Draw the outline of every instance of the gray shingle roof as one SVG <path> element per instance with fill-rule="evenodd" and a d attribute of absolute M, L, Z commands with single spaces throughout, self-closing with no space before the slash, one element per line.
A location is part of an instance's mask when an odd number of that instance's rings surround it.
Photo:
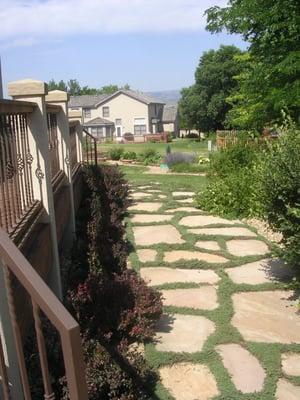
<path fill-rule="evenodd" d="M 84 126 L 102 126 L 109 125 L 113 125 L 115 124 L 111 121 L 103 118 L 97 117 L 85 123 L 84 122 Z"/>
<path fill-rule="evenodd" d="M 90 108 L 94 107 L 97 103 L 104 101 L 107 98 L 111 96 L 107 94 L 102 94 L 104 95 L 91 95 L 71 96 L 70 98 L 69 105 L 68 103 L 69 108 L 76 107 L 83 107 Z"/>
<path fill-rule="evenodd" d="M 78 107 L 88 108 L 92 108 L 97 106 L 118 95 L 122 93 L 130 97 L 148 105 L 153 103 L 160 104 L 166 104 L 162 101 L 154 98 L 141 92 L 130 90 L 120 90 L 112 94 L 97 95 L 93 95 L 71 96 L 69 103 L 69 108 Z"/>
<path fill-rule="evenodd" d="M 175 122 L 178 112 L 178 107 L 175 105 L 169 105 L 171 106 L 166 106 L 164 107 L 163 118 L 163 122 Z"/>

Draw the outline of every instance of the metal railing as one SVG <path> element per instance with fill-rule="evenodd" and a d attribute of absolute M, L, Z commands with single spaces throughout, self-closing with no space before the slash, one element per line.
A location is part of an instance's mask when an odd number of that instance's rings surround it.
<path fill-rule="evenodd" d="M 46 346 L 42 328 L 41 312 L 47 317 L 60 334 L 68 391 L 70 400 L 87 400 L 88 396 L 85 375 L 85 370 L 79 325 L 77 323 L 34 269 L 29 263 L 3 230 L 0 229 L 0 268 L 3 267 L 9 312 L 18 362 L 23 392 L 25 400 L 31 400 L 31 394 L 22 341 L 22 337 L 18 321 L 17 313 L 14 296 L 13 282 L 17 280 L 20 285 L 26 290 L 31 299 L 40 365 L 44 389 L 44 398 L 54 400 L 55 396 L 52 389 L 50 375 L 48 366 Z M 4 357 L 3 347 L 0 340 L 0 382 L 2 383 L 4 400 L 10 400 L 10 387 Z"/>
<path fill-rule="evenodd" d="M 12 233 L 16 227 L 37 202 L 34 198 L 33 184 L 34 174 L 32 168 L 33 159 L 34 155 L 29 143 L 28 130 L 28 114 L 34 110 L 34 104 L 26 102 L 6 100 L 0 100 L 0 225 L 7 233 Z"/>
<path fill-rule="evenodd" d="M 74 124 L 70 124 L 70 161 L 72 170 L 78 163 L 77 156 L 77 152 L 76 133 L 76 125 Z"/>
<path fill-rule="evenodd" d="M 47 123 L 48 135 L 49 145 L 50 161 L 50 165 L 52 180 L 56 176 L 60 169 L 59 154 L 58 130 L 56 110 L 56 107 L 51 106 L 47 105 Z"/>
<path fill-rule="evenodd" d="M 90 134 L 87 130 L 83 129 L 83 143 L 84 161 L 89 164 L 93 164 L 97 165 L 97 141 L 95 137 Z"/>

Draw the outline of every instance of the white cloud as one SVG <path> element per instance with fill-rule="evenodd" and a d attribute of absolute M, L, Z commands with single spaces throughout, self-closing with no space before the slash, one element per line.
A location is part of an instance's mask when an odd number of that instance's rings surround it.
<path fill-rule="evenodd" d="M 80 34 L 106 34 L 129 33 L 144 33 L 183 32 L 200 31 L 204 29 L 205 23 L 204 11 L 214 5 L 224 6 L 228 2 L 224 0 L 0 0 L 0 34 L 2 45 L 13 40 L 21 45 L 30 41 L 62 37 Z"/>

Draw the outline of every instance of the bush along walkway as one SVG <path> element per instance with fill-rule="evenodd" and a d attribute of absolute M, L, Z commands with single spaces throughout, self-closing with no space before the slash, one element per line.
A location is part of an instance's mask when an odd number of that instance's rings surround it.
<path fill-rule="evenodd" d="M 215 216 L 208 215 L 193 206 L 193 191 L 178 190 L 174 192 L 163 189 L 154 181 L 146 184 L 133 187 L 132 196 L 136 203 L 130 208 L 130 216 L 127 221 L 129 241 L 134 245 L 130 258 L 130 267 L 136 269 L 148 284 L 162 290 L 164 301 L 164 314 L 157 326 L 155 342 L 145 344 L 146 358 L 159 373 L 160 379 L 156 392 L 158 399 L 194 400 L 223 399 L 300 400 L 300 317 L 294 292 L 286 288 L 292 277 L 292 271 L 279 260 L 271 258 L 272 245 L 253 228 L 235 220 L 228 220 Z"/>

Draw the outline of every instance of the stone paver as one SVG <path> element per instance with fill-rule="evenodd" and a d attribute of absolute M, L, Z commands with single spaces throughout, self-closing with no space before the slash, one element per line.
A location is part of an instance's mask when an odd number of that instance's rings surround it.
<path fill-rule="evenodd" d="M 137 226 L 133 227 L 133 231 L 136 245 L 146 246 L 151 245 L 162 243 L 171 244 L 180 244 L 185 243 L 177 229 L 172 225 L 156 225 L 154 226 Z"/>
<path fill-rule="evenodd" d="M 298 310 L 297 301 L 293 299 L 293 291 L 264 291 L 262 292 L 253 292 L 237 293 L 233 295 L 234 315 L 231 322 L 240 332 L 245 340 L 257 342 L 276 343 L 290 344 L 295 343 L 300 343 L 300 317 Z"/>
<path fill-rule="evenodd" d="M 282 368 L 283 372 L 287 375 L 294 376 L 299 376 L 300 378 L 300 353 L 284 353 L 281 358 L 282 362 Z"/>
<path fill-rule="evenodd" d="M 185 199 L 177 200 L 178 203 L 185 203 L 190 204 L 194 203 L 194 199 L 192 198 L 189 198 Z"/>
<path fill-rule="evenodd" d="M 207 228 L 189 229 L 188 232 L 190 233 L 202 235 L 216 235 L 225 236 L 238 237 L 242 236 L 253 237 L 257 236 L 254 232 L 246 228 L 242 227 L 228 227 L 226 228 Z"/>
<path fill-rule="evenodd" d="M 167 197 L 167 196 L 163 194 L 159 194 L 157 197 L 160 199 L 166 199 Z"/>
<path fill-rule="evenodd" d="M 152 249 L 139 249 L 138 251 L 137 249 L 137 254 L 140 261 L 141 262 L 151 262 L 155 261 L 157 253 L 157 251 Z"/>
<path fill-rule="evenodd" d="M 201 210 L 194 207 L 178 207 L 178 208 L 166 210 L 165 212 L 167 213 L 184 212 L 194 212 L 201 213 Z"/>
<path fill-rule="evenodd" d="M 239 256 L 239 257 L 243 256 L 260 255 L 264 255 L 268 253 L 269 251 L 267 244 L 259 240 L 243 240 L 233 239 L 235 240 L 231 240 L 226 243 L 229 254 L 230 253 L 235 256 Z"/>
<path fill-rule="evenodd" d="M 179 224 L 184 226 L 191 227 L 203 226 L 207 225 L 218 224 L 225 224 L 229 225 L 236 224 L 238 221 L 229 220 L 219 217 L 207 215 L 199 215 L 197 216 L 191 216 L 183 217 L 179 222 Z"/>
<path fill-rule="evenodd" d="M 150 189 L 148 190 L 147 191 L 147 192 L 152 193 L 162 193 L 161 190 L 157 189 Z"/>
<path fill-rule="evenodd" d="M 217 295 L 217 291 L 215 287 L 209 285 L 198 288 L 181 289 L 163 290 L 161 291 L 163 295 L 164 300 L 163 302 L 165 306 L 188 307 L 188 308 L 199 309 L 212 310 L 218 308 Z"/>
<path fill-rule="evenodd" d="M 172 250 L 174 251 L 169 251 L 164 253 L 164 261 L 169 262 L 175 262 L 181 260 L 195 260 L 204 261 L 210 263 L 224 263 L 228 261 L 227 259 L 221 256 L 213 254 L 205 253 L 197 251 L 177 250 Z"/>
<path fill-rule="evenodd" d="M 131 193 L 131 197 L 135 200 L 138 200 L 151 197 L 152 195 L 153 194 L 142 192 L 133 192 L 135 193 Z"/>
<path fill-rule="evenodd" d="M 215 284 L 220 280 L 219 276 L 212 270 L 188 269 L 176 269 L 164 267 L 152 267 L 150 268 L 141 268 L 140 273 L 141 277 L 148 282 L 150 286 L 155 286 L 162 285 L 168 283 L 194 283 L 198 284 L 202 283 Z"/>
<path fill-rule="evenodd" d="M 195 247 L 197 247 L 209 250 L 216 251 L 220 250 L 220 246 L 219 246 L 218 242 L 214 241 L 199 241 L 195 243 Z"/>
<path fill-rule="evenodd" d="M 165 366 L 159 369 L 159 371 L 162 383 L 167 390 L 171 393 L 175 400 L 210 400 L 219 394 L 219 393 L 215 379 L 208 367 L 204 365 L 191 363 L 179 363 L 169 366 Z"/>
<path fill-rule="evenodd" d="M 128 210 L 131 211 L 142 211 L 155 212 L 159 210 L 161 208 L 162 204 L 163 203 L 157 202 L 142 202 L 138 203 L 129 207 Z"/>
<path fill-rule="evenodd" d="M 237 390 L 239 390 L 243 393 L 249 393 L 258 392 L 263 389 L 266 374 L 259 362 L 248 350 L 237 344 L 224 344 L 216 347 L 216 349 L 221 356 L 224 366 L 228 371 Z"/>
<path fill-rule="evenodd" d="M 131 219 L 132 222 L 135 223 L 154 223 L 159 222 L 170 221 L 173 217 L 173 215 L 155 214 L 135 214 Z"/>
<path fill-rule="evenodd" d="M 177 314 L 171 315 L 164 314 L 157 325 L 155 342 L 156 340 L 156 348 L 158 351 L 175 352 L 184 352 L 191 353 L 201 351 L 205 342 L 208 338 L 215 330 L 215 326 L 213 322 L 206 318 L 201 316 Z"/>
<path fill-rule="evenodd" d="M 293 384 L 284 379 L 281 379 L 278 381 L 276 395 L 276 400 L 299 400 L 300 398 L 300 386 L 293 385 Z"/>
<path fill-rule="evenodd" d="M 189 191 L 179 191 L 175 192 L 172 192 L 173 197 L 177 197 L 186 196 L 184 197 L 194 196 L 195 194 L 195 192 Z"/>
<path fill-rule="evenodd" d="M 237 267 L 233 268 L 229 268 L 225 270 L 233 282 L 239 284 L 249 284 L 253 285 L 260 284 L 277 281 L 284 281 L 293 276 L 293 272 L 280 260 L 266 259 L 250 263 Z"/>

